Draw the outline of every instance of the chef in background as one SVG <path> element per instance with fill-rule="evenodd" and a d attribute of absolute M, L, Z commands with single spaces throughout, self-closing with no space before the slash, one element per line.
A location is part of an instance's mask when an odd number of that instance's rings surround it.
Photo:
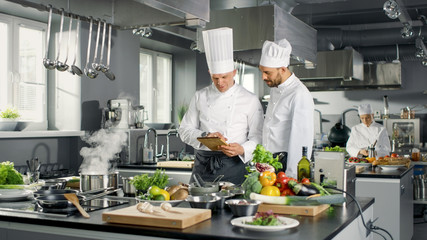
<path fill-rule="evenodd" d="M 190 182 L 194 182 L 194 173 L 199 174 L 204 181 L 212 181 L 219 175 L 224 175 L 221 181 L 227 181 L 236 184 L 240 184 L 244 181 L 247 174 L 244 164 L 252 160 L 252 153 L 261 140 L 263 117 L 263 109 L 257 96 L 235 83 L 233 78 L 236 74 L 233 58 L 233 37 L 231 28 L 219 28 L 202 32 L 204 45 L 209 72 L 212 80 L 212 84 L 196 92 L 182 121 L 178 130 L 181 140 L 195 148 L 195 161 Z M 212 151 L 197 140 L 198 137 L 218 137 L 226 141 L 228 145 L 221 146 L 219 151 Z"/>
<path fill-rule="evenodd" d="M 361 122 L 361 123 L 352 127 L 351 130 L 350 136 L 347 142 L 346 150 L 352 158 L 353 157 L 363 156 L 365 157 L 369 156 L 368 147 L 375 143 L 375 150 L 378 157 L 383 157 L 390 154 L 391 149 L 390 144 L 389 136 L 387 131 L 384 126 L 374 121 L 374 114 L 372 108 L 369 104 L 362 104 L 358 106 L 358 112 Z"/>
<path fill-rule="evenodd" d="M 277 42 L 265 41 L 263 45 L 259 68 L 262 73 L 262 79 L 270 88 L 270 97 L 264 121 L 262 143 L 264 147 L 275 155 L 282 153 L 283 157 L 281 161 L 284 166 L 286 175 L 290 177 L 297 178 L 297 165 L 302 156 L 302 146 L 308 147 L 308 156 L 309 160 L 311 156 L 314 134 L 314 125 L 313 121 L 314 105 L 313 99 L 307 87 L 289 70 L 290 56 L 292 49 L 291 45 L 285 38 Z"/>

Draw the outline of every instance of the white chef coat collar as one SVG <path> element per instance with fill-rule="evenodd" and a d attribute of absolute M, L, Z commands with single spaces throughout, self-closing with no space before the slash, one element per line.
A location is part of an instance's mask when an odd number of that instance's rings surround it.
<path fill-rule="evenodd" d="M 296 77 L 294 73 L 292 73 L 291 76 L 278 86 L 278 89 L 281 90 L 287 87 L 291 84 L 296 80 Z"/>
<path fill-rule="evenodd" d="M 216 87 L 214 83 L 211 84 L 211 86 L 213 93 L 220 95 L 227 96 L 232 94 L 236 91 L 237 87 L 237 84 L 234 82 L 233 86 L 229 88 L 226 92 L 220 92 Z"/>

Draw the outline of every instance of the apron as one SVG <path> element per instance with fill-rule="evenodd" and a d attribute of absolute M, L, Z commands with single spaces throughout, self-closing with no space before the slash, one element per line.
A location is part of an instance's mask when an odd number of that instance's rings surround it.
<path fill-rule="evenodd" d="M 248 172 L 246 170 L 246 165 L 242 162 L 238 156 L 232 157 L 228 157 L 223 153 L 219 151 L 207 151 L 197 150 L 195 157 L 195 163 L 193 167 L 192 174 L 190 179 L 190 183 L 194 183 L 194 174 L 199 174 L 203 180 L 207 182 L 212 182 L 219 175 L 225 175 L 220 181 L 230 182 L 239 185 L 243 183 Z"/>

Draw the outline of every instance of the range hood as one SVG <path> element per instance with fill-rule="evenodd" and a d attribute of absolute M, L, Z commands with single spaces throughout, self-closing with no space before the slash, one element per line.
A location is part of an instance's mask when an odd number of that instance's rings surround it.
<path fill-rule="evenodd" d="M 233 41 L 234 55 L 236 59 L 243 61 L 252 65 L 258 65 L 260 58 L 262 46 L 265 40 L 276 41 L 285 38 L 289 41 L 292 46 L 292 53 L 291 58 L 297 62 L 302 63 L 316 63 L 317 42 L 317 31 L 292 15 L 275 4 L 270 5 L 231 9 L 214 10 L 210 12 L 210 20 L 205 29 L 212 29 L 222 27 L 229 27 L 233 29 Z M 197 44 L 197 50 L 204 52 L 203 45 L 203 41 L 201 31 L 204 29 L 198 29 Z"/>
<path fill-rule="evenodd" d="M 363 69 L 363 56 L 352 48 L 348 49 L 331 51 L 321 51 L 317 53 L 317 59 L 318 63 L 316 67 L 311 66 L 307 69 L 307 65 L 302 65 L 304 64 L 290 66 L 290 70 L 294 72 L 301 80 L 324 80 L 339 79 L 344 81 L 359 80 L 364 80 Z"/>
<path fill-rule="evenodd" d="M 400 89 L 402 81 L 401 80 L 401 63 L 398 61 L 394 61 L 389 63 L 381 62 L 372 63 L 370 62 L 363 64 L 363 80 L 346 81 L 340 78 L 319 80 L 320 79 L 308 79 L 302 80 L 307 87 L 310 91 L 319 91 L 354 90 L 359 90 L 374 89 L 387 90 Z"/>

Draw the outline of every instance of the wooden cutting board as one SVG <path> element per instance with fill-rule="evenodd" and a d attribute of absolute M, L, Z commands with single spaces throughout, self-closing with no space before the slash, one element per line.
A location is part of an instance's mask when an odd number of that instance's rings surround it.
<path fill-rule="evenodd" d="M 181 168 L 187 168 L 192 169 L 194 165 L 194 161 L 160 161 L 157 163 L 157 167 L 164 167 Z"/>
<path fill-rule="evenodd" d="M 171 211 L 164 211 L 159 207 L 154 207 L 155 213 L 151 214 L 139 212 L 136 208 L 136 205 L 133 206 L 116 210 L 110 212 L 106 212 L 102 214 L 102 220 L 111 223 L 129 224 L 134 225 L 148 226 L 169 228 L 182 229 L 186 228 L 211 218 L 211 209 L 181 208 L 174 207 Z"/>
<path fill-rule="evenodd" d="M 283 205 L 271 204 L 261 203 L 258 209 L 258 212 L 265 212 L 271 209 L 274 213 L 279 214 L 291 214 L 309 216 L 315 216 L 320 213 L 329 208 L 330 204 L 325 204 L 313 206 L 293 206 Z"/>

